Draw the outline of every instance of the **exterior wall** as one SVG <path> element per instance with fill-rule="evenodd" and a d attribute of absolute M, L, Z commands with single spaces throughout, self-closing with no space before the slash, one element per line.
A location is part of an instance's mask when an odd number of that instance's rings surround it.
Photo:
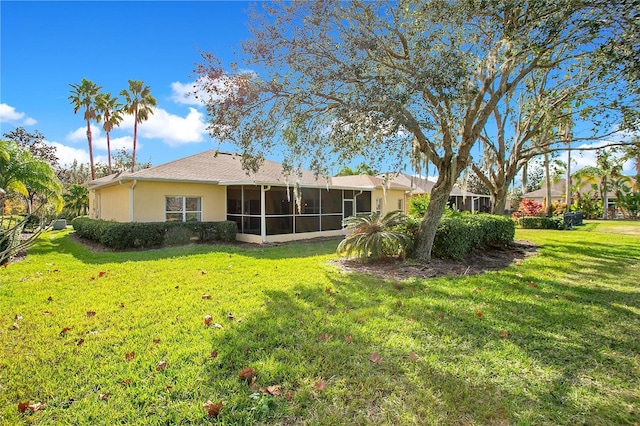
<path fill-rule="evenodd" d="M 391 211 L 400 210 L 405 213 L 407 212 L 407 203 L 405 199 L 405 190 L 400 190 L 388 189 L 383 191 L 382 189 L 375 189 L 372 193 L 372 211 L 376 211 L 377 207 L 377 200 L 380 200 L 381 213 L 383 216 Z M 401 205 L 399 209 L 399 201 Z"/>
<path fill-rule="evenodd" d="M 90 191 L 90 217 L 98 219 L 109 220 L 113 220 L 119 222 L 130 222 L 130 190 L 129 185 L 122 185 L 116 185 L 105 188 L 98 189 L 97 191 Z"/>
<path fill-rule="evenodd" d="M 138 181 L 134 189 L 134 221 L 139 222 L 165 222 L 165 196 L 177 196 L 200 197 L 202 201 L 202 221 L 221 221 L 226 220 L 225 205 L 226 207 L 226 187 L 210 184 Z"/>
<path fill-rule="evenodd" d="M 322 237 L 334 237 L 343 236 L 347 233 L 343 230 L 336 230 L 334 231 L 326 231 L 303 233 L 291 234 L 269 235 L 266 236 L 266 243 L 274 243 L 301 240 Z M 260 235 L 244 234 L 237 234 L 236 239 L 238 241 L 259 244 L 263 243 Z"/>
<path fill-rule="evenodd" d="M 135 185 L 133 191 L 133 222 L 165 222 L 165 196 L 179 196 L 200 197 L 202 201 L 202 221 L 221 221 L 226 220 L 226 187 L 217 185 L 139 181 Z M 120 185 L 115 185 L 90 192 L 90 217 L 95 218 L 120 222 L 131 222 L 131 188 L 133 181 Z"/>

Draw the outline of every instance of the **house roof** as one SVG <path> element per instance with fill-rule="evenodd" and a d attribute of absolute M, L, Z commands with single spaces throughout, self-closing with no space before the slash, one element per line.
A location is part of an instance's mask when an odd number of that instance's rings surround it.
<path fill-rule="evenodd" d="M 207 183 L 226 185 L 239 184 L 272 184 L 276 185 L 297 184 L 304 186 L 326 186 L 330 184 L 328 180 L 309 171 L 303 170 L 287 174 L 281 164 L 269 160 L 265 160 L 258 171 L 254 173 L 243 169 L 240 155 L 209 150 L 204 152 L 132 173 L 128 172 L 108 176 L 91 181 L 89 185 L 95 188 L 114 184 L 118 182 L 135 180 Z"/>
<path fill-rule="evenodd" d="M 389 173 L 388 175 L 392 180 L 392 182 L 406 186 L 410 188 L 413 194 L 430 194 L 436 183 L 421 177 L 409 175 L 405 173 Z M 449 196 L 461 196 L 468 197 L 466 196 L 479 197 L 489 197 L 488 195 L 476 194 L 470 191 L 465 191 L 457 184 L 453 186 Z"/>
<path fill-rule="evenodd" d="M 375 176 L 362 174 L 360 175 L 353 175 L 332 177 L 331 182 L 332 186 L 340 187 L 357 188 L 369 189 L 378 188 L 382 188 L 409 191 L 410 187 L 391 180 L 385 179 Z"/>

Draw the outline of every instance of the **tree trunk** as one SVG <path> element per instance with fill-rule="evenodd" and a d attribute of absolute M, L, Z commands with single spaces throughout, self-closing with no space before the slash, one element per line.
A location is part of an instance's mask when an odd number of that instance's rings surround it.
<path fill-rule="evenodd" d="M 133 144 L 132 155 L 131 172 L 134 172 L 135 164 L 136 152 L 137 136 L 138 114 L 137 107 L 134 114 L 134 133 Z"/>
<path fill-rule="evenodd" d="M 111 129 L 109 121 L 110 119 L 110 115 L 108 109 L 105 113 L 105 127 L 107 141 L 108 161 L 108 171 L 109 175 L 112 174 L 112 163 L 111 159 L 110 140 L 110 130 L 106 130 L 107 129 Z"/>
<path fill-rule="evenodd" d="M 608 211 L 608 184 L 607 179 L 608 178 L 604 177 L 601 180 L 601 196 L 603 204 L 603 219 L 607 219 L 609 218 Z"/>
<path fill-rule="evenodd" d="M 427 210 L 420 224 L 415 250 L 415 257 L 419 260 L 427 260 L 431 259 L 432 250 L 436 232 L 448 201 L 455 181 L 455 179 L 451 179 L 451 172 L 449 167 L 447 170 L 439 170 L 439 178 L 431 193 Z"/>
<path fill-rule="evenodd" d="M 553 214 L 553 210 L 551 196 L 552 198 L 551 189 L 550 164 L 549 163 L 549 155 L 550 154 L 546 153 L 544 159 L 545 174 L 546 196 L 546 216 L 550 218 Z"/>
<path fill-rule="evenodd" d="M 492 204 L 491 209 L 492 214 L 500 215 L 504 215 L 505 213 L 507 198 L 507 192 L 503 186 L 496 193 L 491 195 L 492 201 L 491 199 Z"/>
<path fill-rule="evenodd" d="M 89 155 L 90 159 L 91 177 L 92 180 L 95 180 L 95 170 L 93 154 L 92 143 L 92 135 L 90 127 L 90 121 L 88 118 L 87 123 L 87 132 Z"/>
<path fill-rule="evenodd" d="M 524 194 L 528 192 L 527 190 L 528 178 L 528 162 L 523 165 L 522 170 L 522 193 Z"/>

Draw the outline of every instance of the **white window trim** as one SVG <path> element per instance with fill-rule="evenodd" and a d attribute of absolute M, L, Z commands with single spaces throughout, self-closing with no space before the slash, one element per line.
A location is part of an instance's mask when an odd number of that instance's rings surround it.
<path fill-rule="evenodd" d="M 199 214 L 199 218 L 197 221 L 201 222 L 203 217 L 202 206 L 202 196 L 193 196 L 171 195 L 165 195 L 165 222 L 167 222 L 167 214 L 171 214 L 182 213 L 182 222 L 186 222 L 186 218 L 187 214 L 192 213 Z M 181 211 L 169 211 L 166 209 L 167 203 L 167 198 L 182 198 L 182 207 Z M 190 210 L 186 210 L 186 198 L 195 198 L 199 200 L 199 204 L 200 210 L 196 210 L 194 211 Z"/>

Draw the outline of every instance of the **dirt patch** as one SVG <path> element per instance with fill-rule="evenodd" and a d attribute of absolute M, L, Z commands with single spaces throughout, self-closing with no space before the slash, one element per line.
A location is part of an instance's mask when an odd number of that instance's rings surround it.
<path fill-rule="evenodd" d="M 353 260 L 342 259 L 331 262 L 346 272 L 362 273 L 385 279 L 398 280 L 404 280 L 412 277 L 423 278 L 431 278 L 443 276 L 458 276 L 479 274 L 484 272 L 503 269 L 515 262 L 519 262 L 537 252 L 537 246 L 527 241 L 515 241 L 510 247 L 500 250 L 486 250 L 469 254 L 460 261 L 445 259 L 432 259 L 427 262 L 388 260 L 379 262 L 364 263 Z"/>

